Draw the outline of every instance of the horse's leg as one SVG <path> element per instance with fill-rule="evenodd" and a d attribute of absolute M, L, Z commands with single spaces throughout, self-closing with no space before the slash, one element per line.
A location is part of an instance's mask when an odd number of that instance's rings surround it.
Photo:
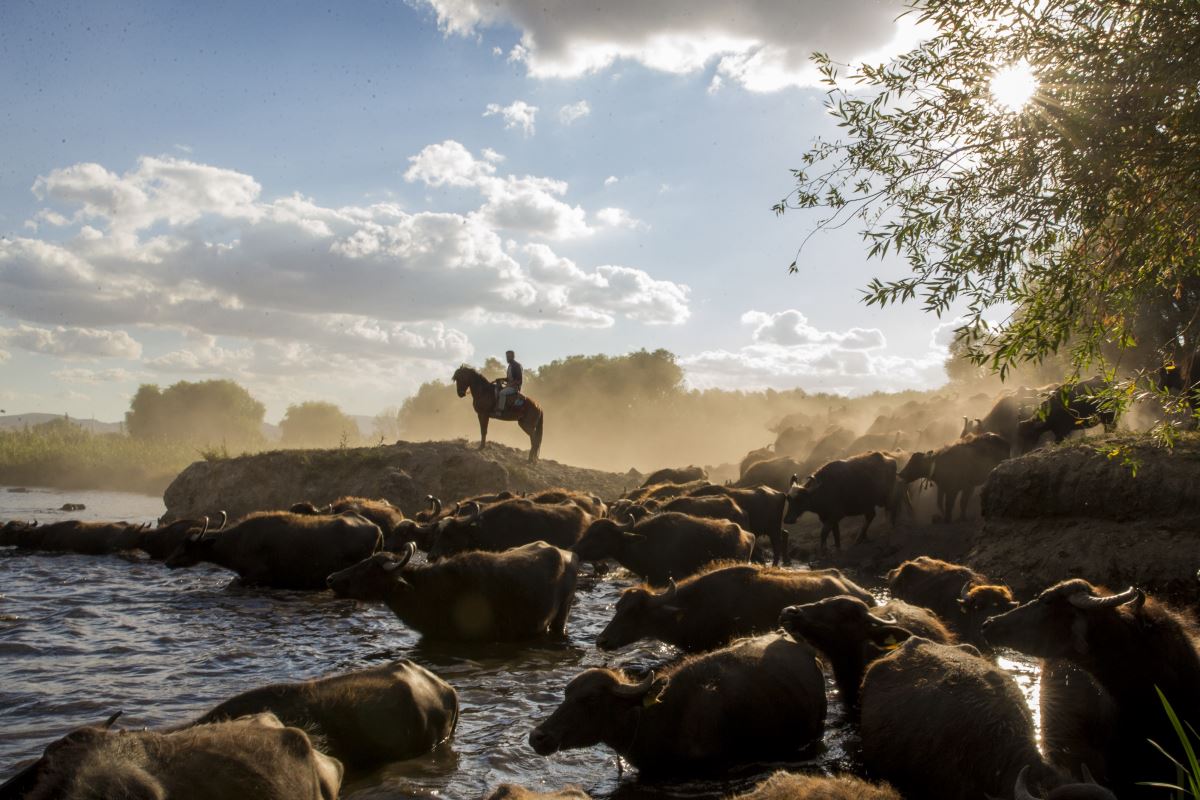
<path fill-rule="evenodd" d="M 539 457 L 543 433 L 544 413 L 539 411 L 534 429 L 530 434 L 531 442 L 531 447 L 529 461 L 532 463 L 536 463 Z"/>
<path fill-rule="evenodd" d="M 478 416 L 481 435 L 481 440 L 479 448 L 481 451 L 486 447 L 486 443 L 489 420 L 488 414 L 484 413 L 480 413 Z"/>

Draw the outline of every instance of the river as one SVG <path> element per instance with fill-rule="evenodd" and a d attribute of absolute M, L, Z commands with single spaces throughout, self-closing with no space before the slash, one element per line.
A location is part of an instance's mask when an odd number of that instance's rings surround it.
<path fill-rule="evenodd" d="M 591 666 L 660 665 L 676 655 L 670 646 L 642 643 L 609 655 L 593 647 L 622 589 L 634 582 L 624 573 L 600 581 L 586 566 L 569 624 L 569 641 L 563 645 L 470 647 L 424 644 L 385 608 L 336 599 L 330 594 L 249 589 L 232 582 L 230 571 L 204 566 L 175 572 L 145 558 L 31 554 L 0 547 L 0 782 L 74 726 L 99 723 L 119 709 L 124 728 L 153 727 L 185 721 L 232 695 L 266 683 L 298 679 L 374 665 L 399 657 L 409 657 L 440 675 L 458 689 L 461 711 L 456 737 L 428 756 L 390 765 L 367 775 L 348 775 L 341 796 L 355 800 L 438 797 L 473 800 L 501 781 L 547 789 L 575 783 L 599 798 L 719 798 L 746 788 L 779 766 L 830 771 L 857 767 L 857 741 L 829 682 L 831 702 L 824 745 L 806 761 L 748 767 L 723 780 L 643 785 L 632 769 L 619 776 L 616 756 L 602 747 L 569 751 L 546 758 L 537 756 L 525 742 L 531 727 L 555 708 L 569 679 Z M 37 489 L 15 494 L 0 486 L 0 519 L 122 519 L 151 522 L 165 511 L 160 498 L 125 493 Z M 1036 667 L 1018 657 L 1000 661 L 1016 678 L 1036 712 Z M 82 513 L 57 510 L 68 501 L 87 505 Z"/>

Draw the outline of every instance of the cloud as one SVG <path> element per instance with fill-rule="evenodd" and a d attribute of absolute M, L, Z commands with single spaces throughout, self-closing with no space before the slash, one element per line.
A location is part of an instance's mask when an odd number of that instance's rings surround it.
<path fill-rule="evenodd" d="M 36 353 L 73 359 L 80 358 L 116 358 L 135 359 L 141 356 L 142 346 L 124 331 L 65 327 L 43 328 L 22 324 L 14 328 L 0 329 L 0 342 Z"/>
<path fill-rule="evenodd" d="M 503 118 L 505 129 L 520 129 L 525 137 L 532 136 L 535 132 L 535 120 L 538 108 L 518 99 L 508 106 L 501 106 L 497 104 L 488 104 L 483 116 L 499 116 Z"/>
<path fill-rule="evenodd" d="M 783 389 L 799 387 L 814 391 L 826 391 L 848 394 L 930 387 L 945 382 L 944 362 L 946 355 L 944 348 L 912 357 L 889 354 L 884 334 L 877 329 L 852 328 L 844 331 L 821 330 L 810 324 L 800 311 L 788 310 L 775 314 L 751 310 L 742 316 L 742 323 L 752 327 L 751 343 L 735 350 L 718 349 L 705 351 L 680 359 L 690 385 L 697 388 L 752 389 Z"/>
<path fill-rule="evenodd" d="M 753 338 L 755 342 L 787 346 L 802 345 L 834 344 L 845 350 L 870 350 L 884 347 L 886 342 L 881 331 L 877 329 L 852 328 L 845 332 L 821 331 L 809 324 L 806 317 L 800 311 L 788 310 L 775 314 L 753 311 L 748 312 L 742 316 L 743 324 L 755 325 Z"/>
<path fill-rule="evenodd" d="M 11 355 L 8 351 L 0 349 L 0 363 L 4 363 L 6 361 L 10 359 Z"/>
<path fill-rule="evenodd" d="M 597 210 L 593 216 L 603 225 L 612 228 L 623 228 L 633 230 L 645 230 L 649 228 L 648 224 L 631 216 L 627 210 L 620 208 L 608 207 Z"/>
<path fill-rule="evenodd" d="M 127 370 L 123 368 L 114 368 L 99 370 L 95 370 L 84 368 L 69 368 L 52 371 L 51 374 L 63 382 L 93 385 L 104 383 L 120 383 L 140 380 L 146 377 L 146 373 Z"/>
<path fill-rule="evenodd" d="M 558 114 L 560 122 L 564 125 L 569 125 L 591 114 L 591 107 L 585 99 L 578 102 L 560 107 Z"/>
<path fill-rule="evenodd" d="M 619 182 L 619 178 L 614 175 L 609 175 L 603 182 L 604 186 L 610 186 L 615 184 Z"/>
<path fill-rule="evenodd" d="M 0 239 L 0 312 L 22 324 L 0 331 L 0 344 L 68 358 L 141 357 L 141 345 L 121 329 L 136 326 L 186 339 L 176 349 L 145 362 L 151 372 L 276 376 L 282 381 L 325 368 L 334 377 L 353 367 L 371 373 L 441 374 L 445 365 L 469 358 L 474 348 L 458 324 L 494 320 L 521 326 L 609 327 L 624 319 L 647 324 L 679 324 L 688 318 L 689 288 L 624 265 L 581 266 L 557 256 L 548 244 L 531 241 L 579 238 L 596 232 L 583 208 L 563 201 L 568 184 L 547 177 L 496 175 L 497 153 L 474 156 L 456 141 L 428 146 L 412 158 L 405 179 L 434 187 L 461 188 L 478 193 L 480 205 L 469 212 L 408 211 L 392 201 L 331 208 L 299 193 L 266 199 L 253 177 L 215 166 L 146 158 L 124 175 L 88 163 L 56 170 L 37 180 L 34 191 L 68 222 L 50 238 L 31 236 Z M 58 325 L 69 318 L 77 327 Z"/>
<path fill-rule="evenodd" d="M 595 231 L 588 225 L 586 212 L 579 206 L 573 206 L 560 199 L 570 187 L 565 182 L 543 177 L 509 175 L 504 177 L 497 176 L 493 158 L 477 159 L 458 141 L 448 140 L 428 147 L 409 159 L 411 166 L 405 173 L 405 179 L 411 182 L 422 182 L 431 187 L 472 187 L 478 190 L 486 202 L 475 213 L 487 226 L 557 240 L 573 239 L 592 235 Z"/>
<path fill-rule="evenodd" d="M 882 57 L 908 48 L 917 38 L 913 23 L 895 20 L 905 7 L 897 0 L 846 0 L 836 3 L 817 0 L 795 3 L 755 0 L 733 4 L 720 0 L 616 0 L 606 3 L 556 3 L 548 14 L 543 0 L 495 0 L 486 4 L 468 0 L 426 0 L 436 13 L 439 25 L 447 34 L 475 37 L 485 28 L 514 27 L 521 33 L 520 43 L 510 50 L 509 61 L 523 62 L 535 78 L 573 78 L 612 66 L 619 61 L 631 61 L 664 73 L 685 74 L 715 68 L 716 88 L 726 79 L 753 91 L 774 91 L 791 86 L 816 86 L 818 78 L 808 59 L 813 51 L 827 52 L 840 61 Z"/>

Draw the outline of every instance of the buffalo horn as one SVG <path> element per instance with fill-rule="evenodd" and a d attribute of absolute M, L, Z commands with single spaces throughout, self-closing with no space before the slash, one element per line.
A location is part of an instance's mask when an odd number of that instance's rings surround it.
<path fill-rule="evenodd" d="M 224 509 L 219 512 L 220 520 L 220 524 L 216 528 L 217 531 L 223 530 L 227 522 L 228 514 Z"/>
<path fill-rule="evenodd" d="M 790 485 L 794 486 L 798 484 L 798 474 L 793 473 L 790 481 Z"/>
<path fill-rule="evenodd" d="M 1027 764 L 1019 772 L 1014 789 L 1013 796 L 1014 800 L 1039 800 L 1041 799 L 1031 793 L 1027 787 L 1026 778 L 1029 768 Z"/>
<path fill-rule="evenodd" d="M 1111 608 L 1133 602 L 1139 608 L 1146 598 L 1141 590 L 1135 587 L 1130 587 L 1125 592 L 1103 597 L 1096 597 L 1084 592 L 1078 592 L 1071 595 L 1068 599 L 1072 606 L 1084 610 Z"/>
<path fill-rule="evenodd" d="M 412 541 L 405 543 L 401 559 L 396 568 L 402 568 L 406 565 L 416 552 L 416 544 Z"/>
<path fill-rule="evenodd" d="M 432 515 L 436 517 L 441 514 L 442 506 L 442 501 L 438 498 L 427 494 L 426 499 L 430 504 Z"/>
<path fill-rule="evenodd" d="M 634 684 L 626 684 L 619 681 L 617 686 L 613 691 L 614 695 L 625 697 L 639 697 L 645 694 L 650 688 L 654 681 L 654 673 L 651 671 L 640 681 Z"/>
<path fill-rule="evenodd" d="M 670 602 L 675 599 L 677 592 L 677 586 L 675 581 L 672 577 L 668 583 L 668 587 L 660 594 L 657 596 L 664 602 Z"/>
<path fill-rule="evenodd" d="M 102 727 L 106 730 L 112 728 L 111 727 L 122 714 L 124 712 L 119 710 L 113 714 L 103 723 Z"/>
<path fill-rule="evenodd" d="M 972 584 L 970 580 L 963 583 L 958 600 L 962 603 L 967 601 Z"/>
<path fill-rule="evenodd" d="M 1080 764 L 1081 773 L 1083 778 L 1083 782 L 1092 785 L 1099 785 L 1085 762 Z"/>
<path fill-rule="evenodd" d="M 208 531 L 209 523 L 209 518 L 206 516 L 202 516 L 202 526 L 201 537 Z"/>
<path fill-rule="evenodd" d="M 895 617 L 885 617 L 869 614 L 868 616 L 874 620 L 885 625 L 898 625 L 899 623 Z"/>
<path fill-rule="evenodd" d="M 482 508 L 481 504 L 475 501 L 473 501 L 467 505 L 474 508 L 469 517 L 469 522 L 474 522 L 478 519 L 482 512 Z"/>
<path fill-rule="evenodd" d="M 450 516 L 458 516 L 461 508 L 462 507 L 460 502 L 456 501 L 453 509 Z"/>
<path fill-rule="evenodd" d="M 627 532 L 631 531 L 635 524 L 635 520 L 632 514 L 627 513 L 627 520 L 624 522 L 617 525 L 618 529 L 623 532 Z"/>

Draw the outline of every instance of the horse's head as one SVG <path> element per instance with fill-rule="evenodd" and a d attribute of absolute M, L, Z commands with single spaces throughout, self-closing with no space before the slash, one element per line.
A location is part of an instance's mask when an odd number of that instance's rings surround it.
<path fill-rule="evenodd" d="M 457 393 L 460 398 L 465 397 L 467 391 L 470 386 L 471 381 L 474 371 L 464 365 L 457 369 L 453 376 L 453 380 L 456 386 Z"/>

